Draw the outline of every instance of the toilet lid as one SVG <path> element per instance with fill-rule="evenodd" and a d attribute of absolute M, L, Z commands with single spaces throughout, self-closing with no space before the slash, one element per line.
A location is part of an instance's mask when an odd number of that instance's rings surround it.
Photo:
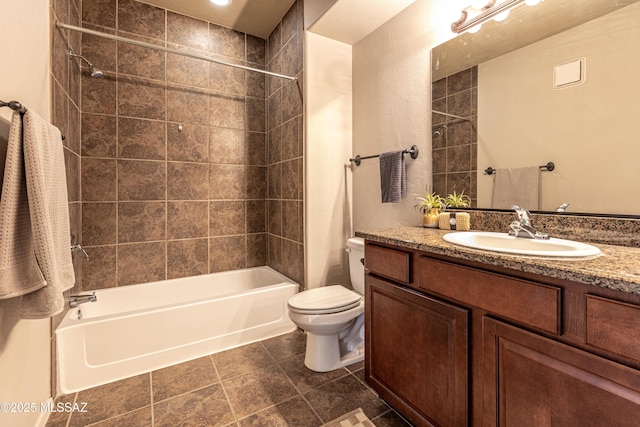
<path fill-rule="evenodd" d="M 340 285 L 331 285 L 300 292 L 289 299 L 288 304 L 289 308 L 293 311 L 301 313 L 318 314 L 328 314 L 347 310 L 359 305 L 362 299 L 362 296 Z"/>

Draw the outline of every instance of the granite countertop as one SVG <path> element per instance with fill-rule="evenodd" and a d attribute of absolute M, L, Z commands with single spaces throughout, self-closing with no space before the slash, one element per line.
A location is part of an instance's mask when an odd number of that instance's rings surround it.
<path fill-rule="evenodd" d="M 431 229 L 415 226 L 404 226 L 392 228 L 356 231 L 355 235 L 372 241 L 422 251 L 428 253 L 444 255 L 455 258 L 482 263 L 518 271 L 525 272 L 627 292 L 640 295 L 640 248 L 595 244 L 602 252 L 601 256 L 585 259 L 570 260 L 508 255 L 494 252 L 473 249 L 451 244 L 443 240 L 442 236 L 450 232 L 446 230 Z"/>

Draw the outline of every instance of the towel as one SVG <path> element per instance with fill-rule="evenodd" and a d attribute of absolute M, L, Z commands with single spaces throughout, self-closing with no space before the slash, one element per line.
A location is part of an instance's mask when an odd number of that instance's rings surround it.
<path fill-rule="evenodd" d="M 22 137 L 22 118 L 16 111 L 13 115 L 6 147 L 6 156 L 2 187 L 0 195 L 0 299 L 17 297 L 44 287 L 46 282 L 39 268 L 36 260 L 31 231 L 31 221 L 27 196 Z"/>
<path fill-rule="evenodd" d="M 380 176 L 382 203 L 399 203 L 401 198 L 406 195 L 406 169 L 404 159 L 403 151 L 395 151 L 380 154 Z"/>
<path fill-rule="evenodd" d="M 4 224 L 4 217 L 0 217 L 3 224 L 2 256 L 3 260 L 6 253 L 5 245 L 17 250 L 20 256 L 7 271 L 9 275 L 20 273 L 18 284 L 10 285 L 2 280 L 8 291 L 4 294 L 22 295 L 21 318 L 46 318 L 61 312 L 65 306 L 62 292 L 73 287 L 75 280 L 70 248 L 70 230 L 64 155 L 61 134 L 58 129 L 28 109 L 20 122 L 19 113 L 14 113 L 10 134 L 1 203 L 4 210 L 0 210 L 0 214 L 8 213 L 15 227 L 13 233 Z M 5 194 L 7 178 L 16 177 L 20 185 L 12 185 L 19 190 Z M 5 243 L 4 234 L 10 237 Z M 11 168 L 11 173 L 7 177 L 7 170 Z M 18 157 L 21 152 L 23 161 Z"/>
<path fill-rule="evenodd" d="M 74 286 L 75 278 L 70 247 L 70 227 L 65 164 L 62 136 L 58 129 L 28 109 L 23 118 L 25 169 L 27 180 L 27 190 L 36 259 L 47 283 L 46 287 L 24 296 L 21 313 L 22 318 L 40 318 L 53 316 L 64 309 L 63 291 L 70 289 Z"/>
<path fill-rule="evenodd" d="M 495 175 L 492 208 L 497 209 L 511 209 L 511 206 L 516 205 L 531 210 L 538 210 L 540 205 L 539 201 L 540 195 L 540 166 L 533 166 L 531 167 L 497 169 Z"/>

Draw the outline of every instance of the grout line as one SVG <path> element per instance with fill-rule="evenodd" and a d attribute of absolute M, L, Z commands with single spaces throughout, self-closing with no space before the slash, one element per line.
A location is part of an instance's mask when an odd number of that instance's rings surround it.
<path fill-rule="evenodd" d="M 281 365 L 280 362 L 286 361 L 300 356 L 300 354 L 296 355 L 280 360 L 276 360 L 274 356 L 271 354 L 263 343 L 264 340 L 261 340 L 260 343 L 274 361 L 276 366 L 282 373 L 292 386 L 297 393 L 297 395 L 278 403 L 273 405 L 274 406 L 290 401 L 297 397 L 302 398 L 322 424 L 323 420 L 315 409 L 286 372 Z M 255 412 L 257 413 L 263 411 L 268 408 L 265 408 L 260 411 Z"/>
<path fill-rule="evenodd" d="M 292 385 L 299 395 L 308 406 L 314 414 L 320 421 L 322 423 L 326 423 L 316 410 L 315 408 L 302 392 L 300 390 L 280 365 L 280 363 L 277 363 L 278 366 L 285 375 L 285 376 Z M 292 356 L 291 358 L 283 359 L 283 361 L 292 359 L 299 356 Z M 314 390 L 319 387 L 316 387 L 309 391 Z M 327 384 L 326 382 L 322 385 Z"/>
<path fill-rule="evenodd" d="M 70 425 L 71 419 L 72 416 L 74 412 L 71 412 L 67 418 L 67 420 L 65 424 L 65 427 L 67 427 Z M 77 398 L 79 393 L 77 392 L 76 392 L 74 397 L 72 401 L 74 403 L 76 403 Z M 55 402 L 55 399 L 54 400 Z"/>
<path fill-rule="evenodd" d="M 235 424 L 236 423 L 238 422 L 238 418 L 235 411 L 233 406 L 230 401 L 229 396 L 223 382 L 217 367 L 214 360 L 213 359 L 213 355 L 212 353 L 209 357 L 213 366 L 219 381 L 219 383 L 224 394 L 226 399 L 227 404 L 229 408 L 234 419 Z"/>
<path fill-rule="evenodd" d="M 155 404 L 154 400 L 153 383 L 153 371 L 149 371 L 150 391 L 150 395 L 151 415 L 151 427 L 155 426 Z"/>
<path fill-rule="evenodd" d="M 96 421 L 90 424 L 83 424 L 83 427 L 99 426 L 103 425 L 103 423 L 107 421 L 116 419 L 123 416 L 134 412 L 145 408 L 148 406 L 153 410 L 151 405 L 146 405 L 129 411 L 128 411 L 116 414 L 107 418 Z"/>

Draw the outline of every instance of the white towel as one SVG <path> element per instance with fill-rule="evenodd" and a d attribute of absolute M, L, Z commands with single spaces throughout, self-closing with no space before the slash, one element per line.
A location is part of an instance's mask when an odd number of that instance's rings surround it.
<path fill-rule="evenodd" d="M 399 203 L 401 198 L 406 195 L 406 170 L 403 151 L 394 151 L 380 154 L 380 176 L 382 203 Z"/>
<path fill-rule="evenodd" d="M 22 130 L 22 118 L 16 111 L 13 115 L 6 150 L 6 157 L 0 201 L 0 299 L 14 298 L 39 289 L 45 286 L 46 282 L 37 264 L 31 230 L 31 223 L 26 185 L 26 176 L 24 170 L 24 160 Z M 0 137 L 0 144 L 5 141 Z"/>
<path fill-rule="evenodd" d="M 540 170 L 539 166 L 533 166 L 531 167 L 497 169 L 495 172 L 495 178 L 493 196 L 492 208 L 497 209 L 511 209 L 511 206 L 516 205 L 529 210 L 539 210 L 540 201 Z"/>

